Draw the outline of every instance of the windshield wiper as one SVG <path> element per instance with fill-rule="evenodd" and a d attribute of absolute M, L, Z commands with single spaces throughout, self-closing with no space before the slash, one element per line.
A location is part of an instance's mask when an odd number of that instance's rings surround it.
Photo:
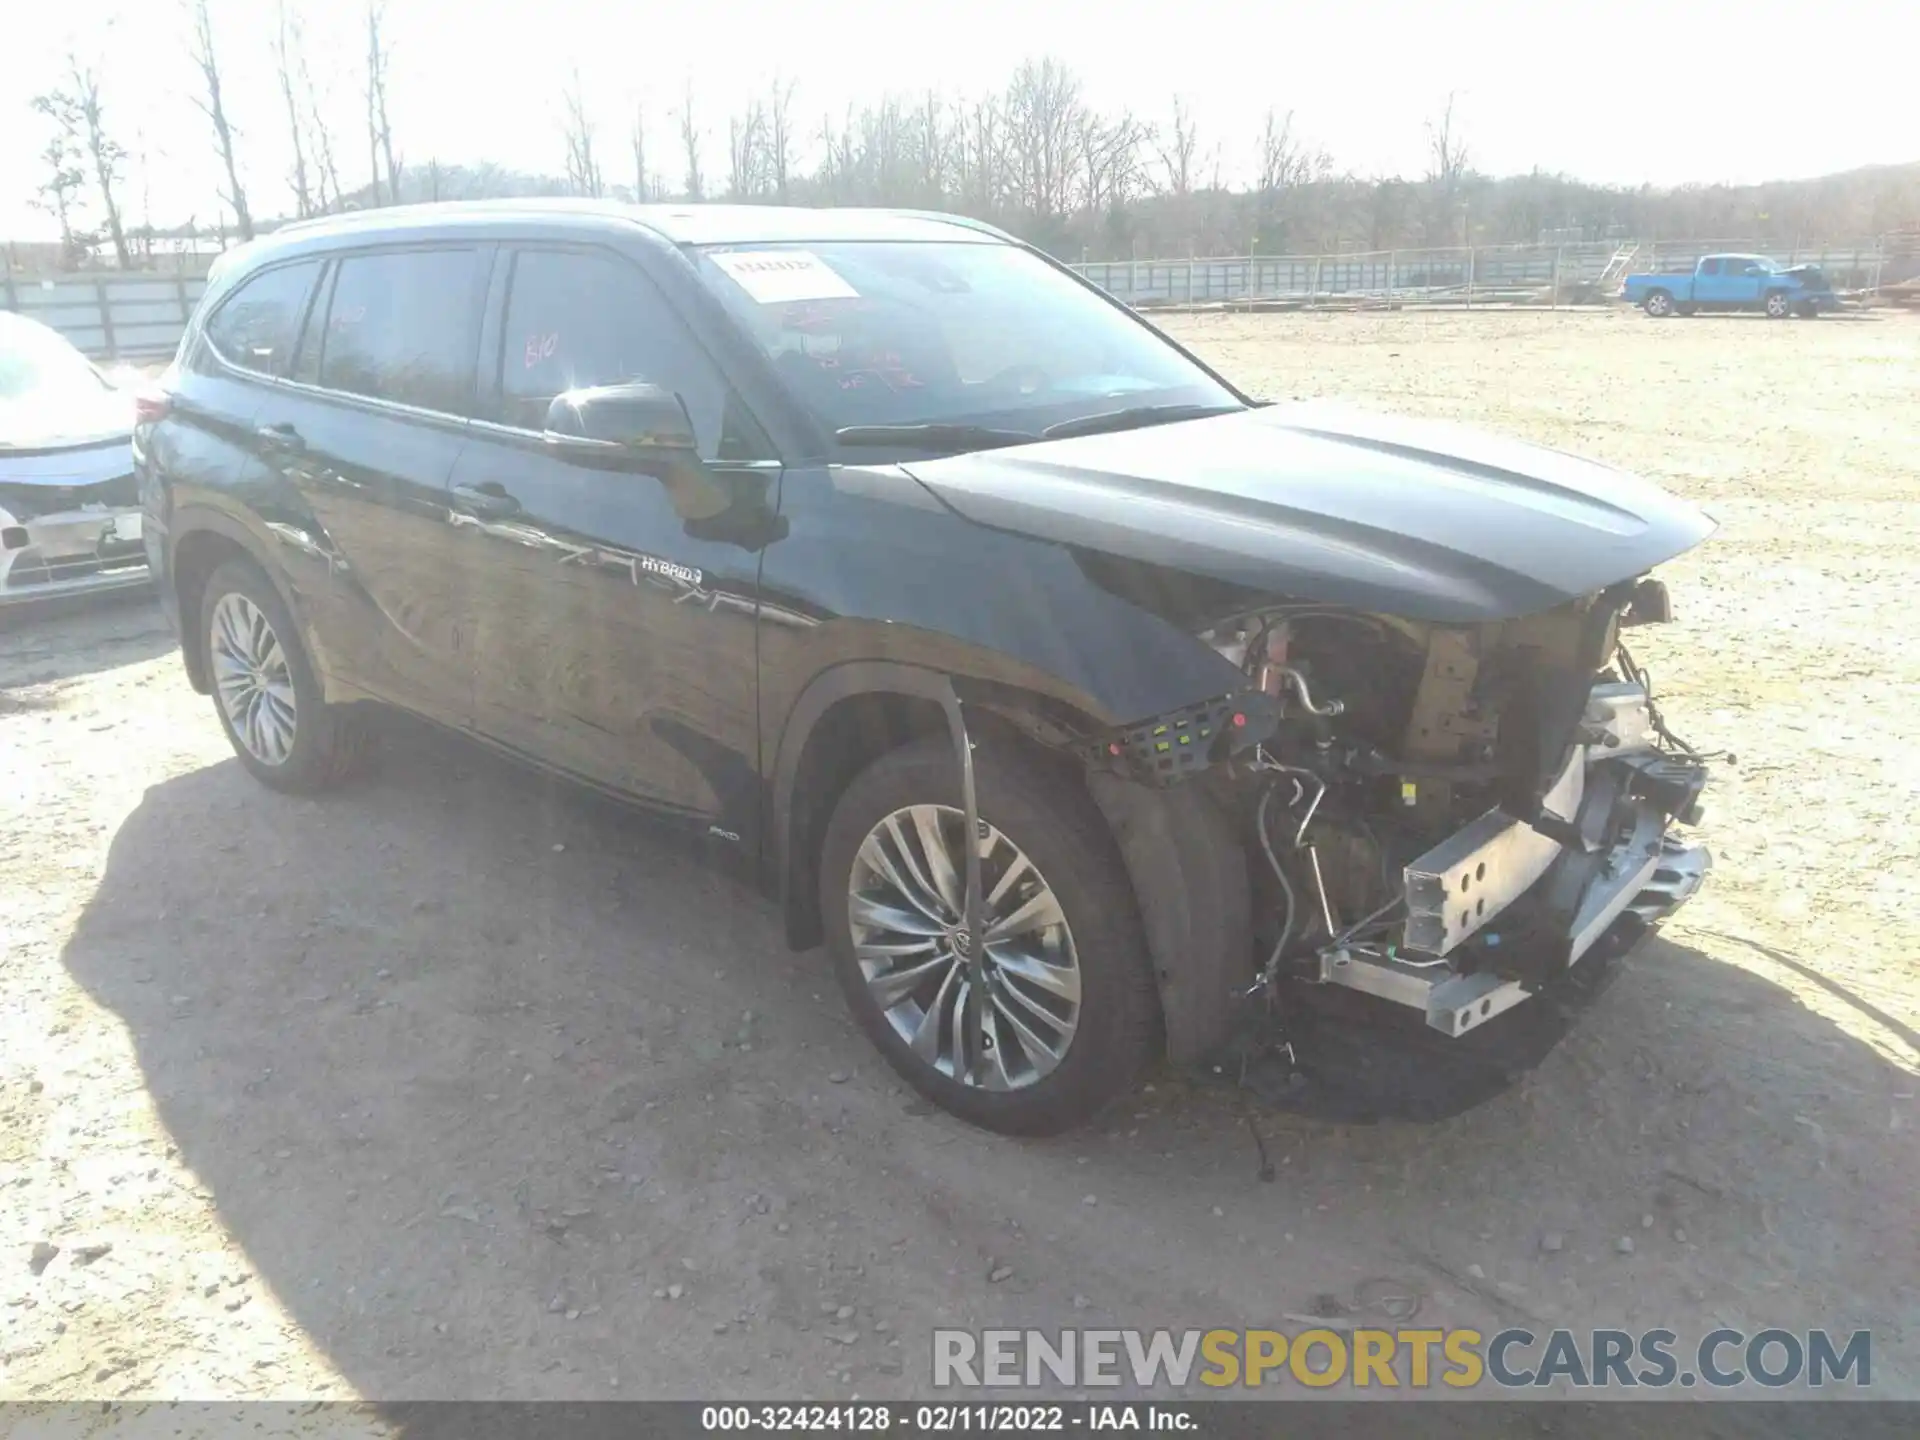
<path fill-rule="evenodd" d="M 969 424 L 928 422 L 911 424 L 876 424 L 842 427 L 834 432 L 835 441 L 847 446 L 885 446 L 898 445 L 916 448 L 970 450 L 1033 443 L 1041 437 L 1031 432 Z"/>
<path fill-rule="evenodd" d="M 1070 419 L 1047 427 L 1042 433 L 1043 438 L 1052 439 L 1089 435 L 1230 413 L 1244 408 L 1237 405 L 1158 404 L 1137 406 Z"/>

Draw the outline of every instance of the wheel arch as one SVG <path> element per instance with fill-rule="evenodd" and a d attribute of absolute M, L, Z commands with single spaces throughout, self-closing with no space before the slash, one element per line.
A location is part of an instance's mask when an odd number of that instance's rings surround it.
<path fill-rule="evenodd" d="M 192 687 L 201 694 L 210 693 L 211 685 L 205 637 L 200 622 L 206 584 L 219 565 L 234 559 L 247 560 L 263 571 L 299 624 L 299 610 L 246 526 L 217 511 L 197 510 L 182 513 L 174 523 L 168 579 L 177 606 L 184 663 Z"/>
<path fill-rule="evenodd" d="M 959 701 L 970 738 L 992 735 L 1021 746 L 1065 770 L 1081 768 L 1063 749 L 1077 729 L 1095 729 L 1091 715 L 1055 699 L 1008 685 L 896 661 L 868 660 L 839 663 L 819 674 L 800 691 L 783 727 L 771 774 L 771 818 L 763 864 L 782 901 L 788 942 L 799 950 L 822 942 L 823 930 L 818 908 L 818 850 L 834 805 L 856 774 L 880 754 L 931 734 L 951 733 L 950 707 Z"/>
<path fill-rule="evenodd" d="M 841 793 L 865 765 L 890 748 L 949 730 L 950 703 L 958 700 L 970 738 L 993 737 L 1043 759 L 1083 787 L 1107 825 L 1140 911 L 1162 1013 L 1167 1057 L 1178 1064 L 1198 1063 L 1228 1040 L 1233 993 L 1246 985 L 1252 966 L 1251 886 L 1244 849 L 1226 813 L 1197 785 L 1152 788 L 1087 768 L 1066 746 L 1076 719 L 1097 730 L 1090 713 L 1076 717 L 1055 698 L 898 662 L 847 662 L 821 673 L 803 690 L 784 729 L 774 771 L 768 862 L 782 901 L 788 943 L 800 950 L 824 940 L 817 867 L 826 824 Z"/>

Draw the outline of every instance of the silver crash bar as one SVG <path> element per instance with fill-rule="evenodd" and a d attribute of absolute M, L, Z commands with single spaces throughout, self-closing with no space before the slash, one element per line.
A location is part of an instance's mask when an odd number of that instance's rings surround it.
<path fill-rule="evenodd" d="M 1322 953 L 1318 979 L 1424 1011 L 1429 1026 L 1451 1035 L 1460 1035 L 1528 999 L 1531 993 L 1517 981 L 1484 971 L 1462 976 L 1446 958 L 1542 879 L 1567 849 L 1561 842 L 1496 807 L 1407 865 L 1403 873 L 1406 918 L 1400 947 L 1341 946 Z M 1669 914 L 1696 891 L 1712 861 L 1704 847 L 1687 846 L 1667 835 L 1667 818 L 1650 801 L 1634 799 L 1631 835 L 1615 843 L 1579 899 L 1568 933 L 1569 963 L 1578 961 L 1628 908 L 1650 923 Z M 1579 817 L 1592 768 L 1616 757 L 1654 748 L 1646 691 L 1636 684 L 1612 682 L 1594 686 L 1582 727 L 1590 743 L 1576 746 L 1542 805 L 1550 814 L 1572 824 Z"/>

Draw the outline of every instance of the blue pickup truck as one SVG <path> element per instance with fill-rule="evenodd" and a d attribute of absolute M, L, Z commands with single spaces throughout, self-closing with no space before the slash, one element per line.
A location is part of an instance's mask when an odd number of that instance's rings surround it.
<path fill-rule="evenodd" d="M 1623 298 L 1657 319 L 1706 311 L 1762 311 L 1772 319 L 1798 315 L 1810 317 L 1838 308 L 1838 299 L 1817 265 L 1783 267 L 1761 255 L 1721 254 L 1702 257 L 1692 273 L 1629 274 L 1624 281 Z"/>

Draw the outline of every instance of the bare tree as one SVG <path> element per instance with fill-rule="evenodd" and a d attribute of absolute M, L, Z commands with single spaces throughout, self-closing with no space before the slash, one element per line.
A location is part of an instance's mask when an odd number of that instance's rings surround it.
<path fill-rule="evenodd" d="M 93 66 L 83 66 L 74 51 L 66 55 L 66 87 L 38 95 L 30 102 L 33 108 L 53 121 L 60 133 L 66 137 L 77 157 L 83 151 L 91 166 L 118 264 L 124 269 L 130 267 L 131 259 L 116 192 L 126 151 L 106 130 L 98 73 Z"/>
<path fill-rule="evenodd" d="M 1455 112 L 1456 94 L 1449 91 L 1443 111 L 1437 118 L 1425 123 L 1428 142 L 1428 181 L 1441 184 L 1450 196 L 1468 169 L 1470 152 L 1464 137 L 1456 129 Z"/>
<path fill-rule="evenodd" d="M 1324 150 L 1305 143 L 1294 135 L 1292 111 L 1280 117 L 1271 109 L 1266 113 L 1259 148 L 1258 194 L 1271 194 L 1327 178 L 1331 171 L 1331 158 Z"/>
<path fill-rule="evenodd" d="M 1434 211 L 1428 222 L 1428 240 L 1434 236 L 1452 236 L 1453 212 L 1469 160 L 1466 140 L 1453 117 L 1453 92 L 1449 89 L 1445 107 L 1435 119 L 1427 120 L 1427 188 Z M 1474 244 L 1470 229 L 1463 237 L 1463 244 Z M 1468 228 L 1464 218 L 1460 228 Z"/>
<path fill-rule="evenodd" d="M 303 65 L 303 37 L 298 17 L 290 13 L 288 0 L 278 0 L 277 26 L 271 45 L 285 109 L 292 152 L 292 167 L 288 178 L 295 195 L 297 217 L 305 218 L 315 213 L 307 156 L 308 144 L 296 89 L 296 73 Z"/>
<path fill-rule="evenodd" d="M 227 177 L 228 187 L 225 198 L 234 213 L 237 231 L 242 242 L 254 238 L 254 227 L 243 184 L 238 172 L 233 129 L 226 111 L 208 0 L 191 0 L 189 15 L 191 26 L 190 47 L 193 60 L 200 71 L 205 94 L 191 97 L 213 127 L 217 150 Z"/>
<path fill-rule="evenodd" d="M 63 261 L 71 265 L 84 249 L 73 227 L 73 213 L 78 203 L 78 193 L 85 184 L 85 175 L 80 163 L 82 156 L 71 135 L 63 129 L 57 129 L 40 156 L 48 171 L 48 176 L 37 188 L 32 204 L 57 220 L 60 228 Z"/>
<path fill-rule="evenodd" d="M 1297 217 L 1300 207 L 1292 193 L 1302 187 L 1331 177 L 1332 160 L 1324 150 L 1301 141 L 1294 133 L 1292 111 L 1280 115 L 1270 108 L 1265 115 L 1258 150 L 1258 169 L 1255 196 L 1256 249 L 1261 248 L 1261 241 L 1284 243 L 1290 223 Z"/>
<path fill-rule="evenodd" d="M 646 203 L 651 197 L 651 178 L 649 173 L 646 149 L 646 119 L 644 103 L 636 103 L 630 138 L 634 164 L 634 199 L 636 203 Z"/>
<path fill-rule="evenodd" d="M 572 193 L 598 199 L 603 193 L 602 177 L 594 155 L 595 127 L 589 114 L 583 97 L 579 72 L 575 66 L 563 97 L 567 184 Z"/>
<path fill-rule="evenodd" d="M 1165 189 L 1170 194 L 1183 197 L 1192 193 L 1198 161 L 1198 130 L 1183 96 L 1174 96 L 1171 134 L 1157 138 L 1156 147 L 1165 177 Z"/>
<path fill-rule="evenodd" d="M 1006 145 L 1019 205 L 1027 214 L 1043 222 L 1067 212 L 1079 162 L 1074 138 L 1084 112 L 1079 81 L 1064 65 L 1052 58 L 1023 62 L 1007 87 L 1005 102 Z"/>
<path fill-rule="evenodd" d="M 729 161 L 728 194 L 732 199 L 755 199 L 762 193 L 762 172 L 766 122 L 763 104 L 757 101 L 750 104 L 744 116 L 729 117 Z"/>
<path fill-rule="evenodd" d="M 822 158 L 814 181 L 829 202 L 841 202 L 844 198 L 845 178 L 847 167 L 842 164 L 842 151 L 838 143 L 831 116 L 823 115 L 820 134 Z"/>
<path fill-rule="evenodd" d="M 700 163 L 701 136 L 696 117 L 692 84 L 690 79 L 685 89 L 683 105 L 680 109 L 680 133 L 685 156 L 686 171 L 685 182 L 686 199 L 697 201 L 704 199 L 704 186 Z"/>
<path fill-rule="evenodd" d="M 953 160 L 951 140 L 952 130 L 944 103 L 936 94 L 928 92 L 915 115 L 916 147 L 918 153 L 920 201 L 931 208 L 938 208 L 944 201 L 949 189 Z"/>
<path fill-rule="evenodd" d="M 1001 105 L 997 97 L 990 96 L 975 102 L 967 119 L 961 149 L 962 174 L 958 186 L 963 205 L 971 213 L 982 218 L 991 218 L 1001 211 L 1008 191 L 1006 138 Z"/>
<path fill-rule="evenodd" d="M 400 200 L 400 165 L 396 160 L 388 111 L 388 88 L 391 58 L 390 47 L 383 36 L 384 0 L 369 0 L 367 11 L 367 73 L 366 92 L 369 147 L 372 175 L 372 198 L 375 205 L 381 204 L 381 166 L 384 159 L 388 195 L 395 204 Z"/>
<path fill-rule="evenodd" d="M 1082 116 L 1078 137 L 1081 160 L 1082 209 L 1090 221 L 1103 211 L 1114 216 L 1125 208 L 1141 184 L 1140 152 L 1147 135 L 1146 127 L 1127 113 L 1110 120 L 1092 113 Z"/>
<path fill-rule="evenodd" d="M 144 267 L 151 268 L 153 252 L 154 229 L 151 208 L 151 178 L 152 170 L 148 152 L 143 145 L 134 162 L 140 183 L 140 223 L 135 232 Z"/>
<path fill-rule="evenodd" d="M 334 152 L 332 131 L 323 113 L 322 94 L 310 71 L 303 48 L 296 55 L 307 126 L 312 137 L 315 159 L 317 208 L 322 214 L 341 201 L 343 194 Z"/>
<path fill-rule="evenodd" d="M 766 109 L 766 127 L 765 152 L 774 196 L 777 202 L 784 205 L 788 202 L 793 140 L 790 121 L 790 106 L 795 83 L 775 77 Z"/>

